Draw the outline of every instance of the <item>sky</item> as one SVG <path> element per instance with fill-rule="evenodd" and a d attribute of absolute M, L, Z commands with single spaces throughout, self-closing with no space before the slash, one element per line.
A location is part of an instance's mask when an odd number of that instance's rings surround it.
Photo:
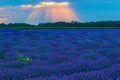
<path fill-rule="evenodd" d="M 114 20 L 120 20 L 120 0 L 0 0 L 0 23 L 25 23 L 34 24 L 50 22 L 64 21 L 69 22 L 73 20 L 74 21 L 84 22 L 97 21 Z M 52 3 L 53 1 L 54 3 L 54 4 Z"/>

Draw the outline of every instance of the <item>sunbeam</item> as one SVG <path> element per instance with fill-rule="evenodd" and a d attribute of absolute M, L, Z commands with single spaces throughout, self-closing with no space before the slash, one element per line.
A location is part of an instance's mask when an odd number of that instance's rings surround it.
<path fill-rule="evenodd" d="M 0 15 L 0 22 L 3 23 L 1 22 L 17 23 L 21 23 L 36 24 L 41 23 L 54 22 L 63 21 L 67 22 L 76 21 L 81 21 L 74 10 L 72 10 L 72 7 L 70 3 L 66 2 L 41 2 L 35 5 L 31 4 L 24 4 L 17 6 L 12 6 L 0 7 L 0 14 L 1 16 L 2 14 L 2 18 Z"/>
<path fill-rule="evenodd" d="M 36 5 L 22 5 L 23 8 L 33 8 L 33 10 L 28 17 L 28 20 L 27 18 L 26 23 L 29 23 L 34 24 L 36 22 L 40 22 L 39 20 L 41 20 L 38 18 L 42 18 L 42 21 L 41 22 L 50 22 L 64 21 L 68 22 L 75 21 L 80 21 L 78 17 L 74 11 L 70 8 L 70 3 L 66 2 L 42 2 Z"/>

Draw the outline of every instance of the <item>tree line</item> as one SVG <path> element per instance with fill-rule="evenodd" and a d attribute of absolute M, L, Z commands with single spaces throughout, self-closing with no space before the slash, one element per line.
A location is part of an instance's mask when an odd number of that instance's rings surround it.
<path fill-rule="evenodd" d="M 83 22 L 85 23 L 73 21 L 71 22 L 61 22 L 47 23 L 39 23 L 38 25 L 34 25 L 23 23 L 11 23 L 7 24 L 3 23 L 0 24 L 0 27 L 9 28 L 120 28 L 120 21 L 104 21 L 90 22 Z"/>

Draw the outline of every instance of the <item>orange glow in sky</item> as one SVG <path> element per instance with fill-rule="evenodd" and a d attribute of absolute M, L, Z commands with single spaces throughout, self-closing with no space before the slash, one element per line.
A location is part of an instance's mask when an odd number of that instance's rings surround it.
<path fill-rule="evenodd" d="M 65 7 L 61 6 L 63 7 L 59 7 L 55 6 L 57 7 L 52 7 L 51 9 L 51 13 L 52 21 L 64 21 L 71 22 L 73 20 L 79 20 L 76 15 L 68 6 L 63 6 Z"/>
<path fill-rule="evenodd" d="M 0 23 L 3 23 L 7 21 L 9 19 L 5 18 L 0 18 Z"/>
<path fill-rule="evenodd" d="M 54 22 L 61 21 L 71 22 L 72 20 L 75 21 L 79 21 L 79 19 L 74 11 L 70 8 L 70 4 L 67 2 L 42 2 L 36 5 L 28 5 L 30 6 L 26 5 L 26 7 L 33 8 L 33 10 L 29 16 L 28 17 L 27 21 L 25 22 L 29 23 L 32 23 L 32 20 L 34 23 L 36 19 L 37 20 L 40 16 L 42 16 L 44 17 L 43 21 L 44 20 L 47 22 L 52 22 L 50 21 Z M 23 7 L 25 7 L 24 5 Z"/>

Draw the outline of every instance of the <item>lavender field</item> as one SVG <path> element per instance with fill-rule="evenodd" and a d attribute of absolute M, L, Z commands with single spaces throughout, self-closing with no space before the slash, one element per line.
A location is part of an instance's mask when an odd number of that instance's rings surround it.
<path fill-rule="evenodd" d="M 28 29 L 30 30 L 14 29 L 10 29 L 0 28 L 0 80 L 120 80 L 120 30 L 118 29 L 56 29 L 50 29 L 46 30 L 40 29 L 41 30 L 36 30 Z"/>

